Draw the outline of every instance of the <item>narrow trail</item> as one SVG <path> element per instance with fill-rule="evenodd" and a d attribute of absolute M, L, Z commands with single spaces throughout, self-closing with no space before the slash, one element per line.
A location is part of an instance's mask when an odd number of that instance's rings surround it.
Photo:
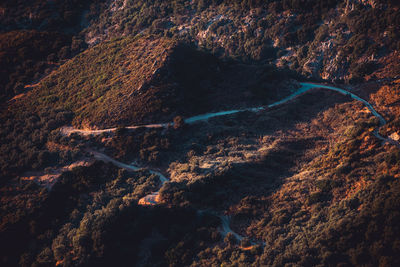
<path fill-rule="evenodd" d="M 165 183 L 171 181 L 161 173 L 157 171 L 153 170 L 149 170 L 151 174 L 154 174 L 158 176 L 161 182 L 161 184 L 158 190 L 151 193 L 139 199 L 138 204 L 145 206 L 151 206 L 156 205 L 162 203 L 160 196 L 160 190 Z M 137 171 L 143 168 L 133 165 L 126 164 L 112 158 L 100 152 L 91 149 L 85 150 L 94 156 L 95 159 L 103 161 L 112 163 L 118 167 L 125 169 L 129 171 Z M 229 233 L 233 234 L 237 240 L 241 241 L 244 237 L 234 232 L 230 227 L 230 220 L 229 216 L 218 213 L 214 211 L 199 211 L 199 215 L 202 215 L 204 213 L 209 213 L 218 217 L 221 221 L 221 227 L 220 232 L 224 237 Z"/>
<path fill-rule="evenodd" d="M 373 115 L 379 119 L 380 125 L 373 132 L 374 135 L 384 143 L 388 143 L 396 146 L 400 148 L 400 143 L 390 138 L 381 136 L 379 133 L 379 129 L 386 124 L 386 120 L 377 112 L 369 102 L 350 92 L 343 89 L 325 85 L 310 83 L 300 83 L 301 87 L 296 92 L 281 100 L 266 106 L 233 110 L 223 111 L 212 113 L 208 113 L 184 119 L 185 123 L 190 124 L 202 121 L 205 121 L 211 118 L 233 114 L 246 111 L 257 112 L 265 109 L 266 108 L 272 108 L 287 103 L 302 94 L 314 88 L 321 88 L 331 90 L 350 97 L 363 103 L 370 111 Z M 140 205 L 156 205 L 161 203 L 160 194 L 160 189 L 169 179 L 159 172 L 154 170 L 150 170 L 151 173 L 158 175 L 161 182 L 161 185 L 158 190 L 140 199 L 138 203 Z M 221 226 L 220 233 L 224 236 L 231 232 L 235 238 L 240 241 L 244 239 L 244 237 L 233 231 L 230 227 L 230 217 L 224 214 L 219 214 L 214 211 L 198 211 L 200 215 L 206 212 L 210 213 L 218 217 L 221 221 Z M 141 168 L 134 165 L 129 165 L 118 161 L 102 153 L 92 150 L 88 150 L 95 158 L 106 162 L 110 162 L 121 168 L 122 168 L 132 171 L 138 171 Z M 71 127 L 63 127 L 60 132 L 64 135 L 68 135 L 75 133 L 82 135 L 97 135 L 103 133 L 110 133 L 116 130 L 118 128 L 113 128 L 98 130 L 89 130 L 75 129 Z M 166 127 L 169 125 L 173 125 L 173 123 L 162 123 L 158 124 L 137 125 L 126 127 L 127 129 L 150 128 L 159 128 Z M 259 244 L 265 244 L 262 242 L 252 242 L 252 245 Z"/>

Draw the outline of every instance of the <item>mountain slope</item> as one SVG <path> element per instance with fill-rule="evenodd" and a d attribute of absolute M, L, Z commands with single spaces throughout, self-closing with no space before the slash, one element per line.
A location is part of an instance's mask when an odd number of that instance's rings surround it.
<path fill-rule="evenodd" d="M 155 71 L 161 67 L 174 43 L 172 40 L 163 39 L 157 40 L 128 38 L 121 40 L 117 40 L 97 46 L 79 55 L 62 66 L 53 74 L 41 81 L 40 86 L 33 91 L 30 97 L 34 99 L 34 105 L 49 106 L 71 110 L 77 115 L 76 120 L 83 124 L 106 125 L 113 121 L 119 120 L 127 106 L 131 105 L 130 100 L 134 92 L 144 91 L 142 87 L 147 81 L 151 80 Z M 132 110 L 121 119 L 126 119 L 126 116 L 135 116 Z M 140 104 L 145 105 L 145 100 L 143 95 Z"/>
<path fill-rule="evenodd" d="M 164 36 L 172 36 L 185 40 L 189 40 L 221 57 L 235 57 L 245 61 L 270 61 L 279 66 L 287 66 L 307 76 L 319 79 L 334 80 L 342 82 L 359 82 L 373 72 L 387 67 L 384 62 L 400 49 L 399 35 L 400 15 L 398 1 L 297 0 L 289 1 L 225 1 L 207 1 L 203 0 L 166 2 L 162 1 L 130 1 L 114 0 L 114 5 L 104 11 L 98 21 L 85 30 L 86 41 L 91 45 L 124 34 L 136 34 L 144 32 Z M 398 62 L 391 62 L 391 66 L 398 66 Z M 400 75 L 398 71 L 389 75 Z"/>
<path fill-rule="evenodd" d="M 400 266 L 400 79 L 400 11 L 398 1 L 372 0 L 89 0 L 7 0 L 0 3 L 0 84 L 5 86 L 6 96 L 0 87 L 0 188 L 0 266 L 326 266 Z"/>
<path fill-rule="evenodd" d="M 254 103 L 267 102 L 285 95 L 291 90 L 290 82 L 286 80 L 287 75 L 283 71 L 279 72 L 269 65 L 245 65 L 233 62 L 223 62 L 209 54 L 198 51 L 191 47 L 169 38 L 155 38 L 151 36 L 129 37 L 104 43 L 87 50 L 69 61 L 40 82 L 38 86 L 25 98 L 32 108 L 46 108 L 69 110 L 75 114 L 73 124 L 88 127 L 103 127 L 137 123 L 170 121 L 176 115 L 188 115 L 208 112 L 240 105 L 250 105 Z"/>

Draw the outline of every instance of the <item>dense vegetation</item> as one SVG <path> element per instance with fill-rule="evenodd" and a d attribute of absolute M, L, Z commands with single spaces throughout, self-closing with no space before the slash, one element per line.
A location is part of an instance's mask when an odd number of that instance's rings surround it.
<path fill-rule="evenodd" d="M 60 137 L 57 130 L 42 138 L 42 146 L 36 145 L 35 128 L 44 129 L 42 134 L 70 122 L 73 113 L 62 111 L 42 113 L 25 122 L 17 120 L 28 116 L 16 108 L 14 118 L 10 117 L 3 135 L 10 133 L 5 148 L 32 143 L 32 149 L 38 149 L 37 153 L 45 153 L 49 142 L 77 149 L 64 155 L 59 151 L 41 165 L 12 168 L 15 172 L 70 162 L 81 158 L 84 144 L 94 149 L 105 148 L 106 153 L 127 162 L 134 161 L 169 169 L 177 177 L 193 177 L 167 184 L 160 190 L 164 204 L 154 208 L 137 206 L 138 199 L 159 187 L 158 177 L 146 171 L 128 172 L 100 161 L 88 167 L 79 167 L 61 175 L 50 191 L 39 187 L 33 182 L 13 179 L 2 188 L 1 239 L 14 241 L 1 243 L 2 261 L 5 265 L 38 266 L 59 264 L 65 266 L 106 266 L 112 263 L 182 266 L 239 265 L 262 265 L 281 266 L 287 264 L 310 265 L 394 265 L 398 263 L 397 233 L 399 185 L 398 180 L 400 153 L 395 147 L 382 147 L 370 132 L 379 123 L 368 115 L 359 111 L 363 106 L 352 103 L 345 96 L 339 97 L 334 93 L 315 91 L 299 98 L 293 104 L 255 114 L 251 113 L 238 114 L 229 119 L 217 118 L 207 123 L 191 126 L 180 123 L 165 130 L 138 129 L 131 131 L 121 127 L 113 134 L 83 138 L 76 135 Z M 210 210 L 230 213 L 234 230 L 246 236 L 257 244 L 248 249 L 250 242 L 247 238 L 240 243 L 231 234 L 222 238 L 218 230 L 220 221 L 209 212 L 200 216 L 197 210 Z M 261 155 L 241 163 L 223 162 L 211 172 L 203 172 L 202 162 L 222 157 L 230 158 L 234 154 L 251 152 L 261 147 Z M 310 125 L 310 132 L 297 132 L 296 126 L 309 121 L 310 117 L 318 120 Z M 305 172 L 314 174 L 309 178 L 291 183 L 289 179 Z M 327 148 L 320 144 L 332 137 L 338 143 Z M 283 130 L 294 133 L 293 137 L 280 137 L 279 132 Z M 12 134 L 22 133 L 13 144 Z M 14 161 L 5 162 L 4 167 L 13 166 Z M 28 154 L 21 153 L 21 163 Z M 385 227 L 379 227 L 381 220 L 385 220 Z M 333 129 L 321 133 L 321 128 Z M 26 151 L 22 146 L 19 151 Z"/>
<path fill-rule="evenodd" d="M 7 96 L 15 95 L 23 92 L 26 85 L 33 81 L 33 79 L 38 80 L 45 72 L 49 73 L 51 65 L 59 58 L 64 59 L 67 55 L 65 54 L 66 48 L 62 48 L 70 44 L 70 40 L 69 36 L 62 34 L 33 31 L 13 31 L 5 33 L 1 33 L 0 51 L 2 51 L 0 58 L 0 64 L 1 72 L 0 80 L 4 89 L 0 92 L 2 97 Z"/>
<path fill-rule="evenodd" d="M 232 57 L 247 61 L 273 61 L 279 58 L 279 63 L 311 76 L 322 78 L 357 81 L 383 66 L 379 59 L 386 56 L 399 49 L 399 31 L 400 19 L 395 2 L 375 1 L 376 8 L 369 7 L 359 1 L 352 1 L 352 8 L 346 9 L 346 1 L 341 0 L 323 1 L 318 0 L 302 1 L 234 1 L 200 1 L 116 1 L 118 7 L 115 11 L 105 10 L 99 21 L 87 29 L 88 36 L 101 40 L 125 34 L 136 34 L 144 32 L 191 41 L 217 55 L 224 57 Z M 361 70 L 358 66 L 360 62 L 368 65 Z M 375 55 L 375 60 L 366 59 Z"/>
<path fill-rule="evenodd" d="M 95 0 L 87 1 L 76 0 L 72 1 L 31 1 L 27 3 L 24 1 L 5 0 L 0 3 L 0 84 L 0 102 L 24 91 L 24 86 L 36 82 L 45 75 L 46 75 L 59 63 L 78 53 L 87 47 L 80 32 L 89 22 L 97 17 L 101 9 L 101 5 L 102 1 Z"/>
<path fill-rule="evenodd" d="M 280 142 L 257 162 L 245 164 L 228 164 L 220 171 L 208 174 L 201 179 L 170 183 L 162 189 L 163 198 L 169 203 L 173 203 L 178 206 L 195 206 L 201 209 L 216 207 L 230 212 L 234 225 L 256 240 L 266 241 L 265 248 L 255 247 L 252 256 L 234 247 L 219 246 L 204 251 L 198 254 L 200 261 L 196 259 L 194 265 L 206 265 L 219 264 L 234 265 L 247 264 L 275 266 L 290 264 L 305 266 L 322 264 L 328 266 L 344 265 L 359 266 L 396 266 L 399 260 L 397 243 L 398 239 L 393 233 L 398 233 L 398 200 L 394 200 L 399 194 L 399 151 L 396 147 L 380 148 L 376 140 L 371 139 L 368 129 L 377 125 L 377 121 L 360 118 L 345 128 L 342 140 L 322 154 L 315 161 L 305 164 L 298 172 L 300 177 L 291 172 L 296 163 L 291 160 L 301 161 L 303 156 L 317 147 L 318 141 L 316 137 L 306 140 L 298 137 L 293 141 Z M 342 105 L 324 112 L 322 121 L 329 121 L 330 127 L 335 127 L 335 120 L 341 121 L 341 116 L 349 116 Z M 229 134 L 223 138 L 231 140 Z M 285 177 L 293 177 L 286 180 L 278 175 Z M 191 164 L 194 158 L 186 160 Z M 379 221 L 385 221 L 385 227 Z M 337 110 L 333 114 L 328 111 Z M 225 148 L 224 153 L 230 150 Z"/>
<path fill-rule="evenodd" d="M 400 266 L 400 151 L 397 146 L 382 143 L 374 134 L 379 126 L 380 135 L 400 139 L 400 80 L 393 79 L 400 74 L 400 15 L 398 1 L 290 0 L 185 0 L 41 1 L 5 0 L 0 6 L 0 266 L 383 266 Z M 283 98 L 298 87 L 297 81 L 307 77 L 335 82 L 351 82 L 357 84 L 352 90 L 373 104 L 388 122 L 384 127 L 362 104 L 335 92 L 313 90 L 284 105 L 255 112 L 242 112 L 193 124 L 185 124 L 184 117 L 209 112 L 265 105 Z M 116 131 L 94 136 L 62 135 L 59 128 L 68 125 L 83 128 L 117 127 Z M 101 153 L 123 162 L 146 167 L 135 172 L 98 160 Z M 125 125 L 165 122 L 174 122 L 166 128 L 129 130 Z M 160 199 L 155 206 L 141 206 L 140 200 L 158 189 Z M 245 237 L 240 243 L 234 234 L 221 231 L 221 218 L 228 218 L 232 231 Z M 149 169 L 160 171 L 172 180 L 161 187 L 160 178 Z M 360 86 L 364 80 L 373 81 Z"/>
<path fill-rule="evenodd" d="M 261 62 L 272 62 L 289 67 L 301 73 L 318 78 L 327 78 L 332 80 L 357 82 L 385 66 L 385 57 L 399 49 L 400 18 L 396 1 L 374 1 L 375 8 L 369 7 L 359 1 L 354 1 L 352 8 L 343 17 L 347 2 L 342 0 L 276 1 L 208 1 L 202 0 L 190 1 L 115 1 L 109 6 L 100 0 L 86 1 L 74 0 L 51 3 L 36 1 L 27 5 L 22 1 L 5 1 L 0 5 L 5 15 L 0 18 L 0 31 L 3 36 L 0 46 L 1 84 L 0 97 L 5 98 L 23 92 L 24 86 L 36 82 L 61 61 L 75 55 L 87 47 L 85 41 L 92 45 L 101 41 L 127 35 L 133 36 L 144 33 L 179 39 L 196 45 L 224 58 L 235 58 L 242 61 Z M 395 63 L 393 76 L 399 75 L 398 63 Z M 324 47 L 321 43 L 328 43 L 329 51 Z M 49 38 L 58 41 L 49 43 Z"/>
<path fill-rule="evenodd" d="M 218 241 L 220 237 L 215 229 L 217 222 L 212 216 L 198 217 L 192 209 L 167 208 L 162 207 L 150 209 L 137 206 L 137 200 L 157 187 L 159 182 L 158 177 L 150 174 L 145 170 L 132 173 L 101 162 L 95 162 L 91 167 L 79 167 L 63 174 L 50 192 L 28 183 L 21 182 L 20 186 L 24 186 L 24 194 L 14 195 L 18 191 L 3 191 L 1 215 L 1 263 L 7 266 L 46 266 L 58 264 L 65 266 L 107 266 L 111 264 L 128 265 L 147 259 L 151 252 L 151 262 L 156 265 L 168 263 L 172 265 L 189 264 L 195 253 L 209 244 Z M 16 205 L 18 213 L 11 213 L 9 205 Z M 29 202 L 31 207 L 26 207 Z"/>
<path fill-rule="evenodd" d="M 0 160 L 0 166 L 1 170 L 0 175 L 1 179 L 0 183 L 3 183 L 27 171 L 42 170 L 47 167 L 61 165 L 70 163 L 82 154 L 77 147 L 71 147 L 70 149 L 62 150 L 55 149 L 48 145 L 58 143 L 61 145 L 68 145 L 70 140 L 63 139 L 56 129 L 61 126 L 71 122 L 72 114 L 66 111 L 54 109 L 42 109 L 38 114 L 33 114 L 27 110 L 21 110 L 17 115 L 13 113 L 6 113 L 1 115 L 2 126 L 0 129 L 0 152 L 2 156 Z"/>

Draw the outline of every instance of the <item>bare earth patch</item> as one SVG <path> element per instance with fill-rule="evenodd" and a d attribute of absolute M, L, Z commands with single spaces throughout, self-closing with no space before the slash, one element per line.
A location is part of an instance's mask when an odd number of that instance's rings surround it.
<path fill-rule="evenodd" d="M 49 191 L 63 172 L 69 171 L 76 167 L 81 166 L 88 166 L 90 165 L 95 161 L 91 159 L 85 159 L 83 160 L 77 161 L 69 165 L 67 165 L 63 167 L 52 169 L 44 171 L 30 172 L 26 172 L 21 178 L 21 180 L 28 181 L 33 181 L 37 183 L 42 186 L 46 187 Z"/>

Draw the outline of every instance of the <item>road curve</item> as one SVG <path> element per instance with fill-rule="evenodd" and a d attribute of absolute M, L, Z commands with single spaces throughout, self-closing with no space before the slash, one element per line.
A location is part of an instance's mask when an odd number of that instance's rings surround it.
<path fill-rule="evenodd" d="M 303 86 L 301 87 L 317 88 L 322 88 L 338 92 L 344 95 L 347 95 L 356 100 L 361 102 L 370 110 L 373 115 L 379 119 L 381 126 L 386 124 L 386 120 L 377 112 L 369 102 L 350 92 L 344 89 L 339 88 L 320 84 L 308 83 L 299 83 Z"/>
<path fill-rule="evenodd" d="M 376 137 L 383 142 L 383 144 L 387 143 L 396 146 L 400 149 L 400 143 L 397 141 L 389 137 L 385 137 L 381 135 L 380 136 L 379 129 L 387 123 L 386 121 L 381 114 L 379 114 L 369 102 L 362 98 L 344 89 L 339 88 L 320 84 L 308 83 L 300 83 L 302 86 L 302 88 L 309 87 L 310 89 L 313 88 L 321 88 L 330 90 L 338 92 L 344 95 L 348 95 L 349 96 L 353 99 L 362 102 L 370 111 L 374 116 L 378 118 L 380 123 L 379 127 L 374 130 L 373 133 L 375 137 Z"/>

